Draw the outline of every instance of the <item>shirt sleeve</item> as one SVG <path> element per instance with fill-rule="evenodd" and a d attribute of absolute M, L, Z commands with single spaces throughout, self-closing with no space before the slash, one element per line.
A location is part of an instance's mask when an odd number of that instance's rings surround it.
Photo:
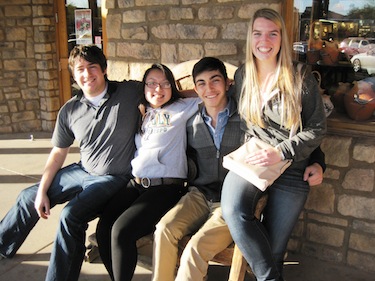
<path fill-rule="evenodd" d="M 52 143 L 55 147 L 64 148 L 70 147 L 73 143 L 75 138 L 74 134 L 71 130 L 69 125 L 69 118 L 68 109 L 67 111 L 68 104 L 65 104 L 59 111 L 53 134 L 52 137 Z"/>
<path fill-rule="evenodd" d="M 199 108 L 198 105 L 202 102 L 200 98 L 184 98 L 183 101 L 185 104 L 184 113 L 186 121 L 187 120 L 195 113 L 197 112 Z"/>

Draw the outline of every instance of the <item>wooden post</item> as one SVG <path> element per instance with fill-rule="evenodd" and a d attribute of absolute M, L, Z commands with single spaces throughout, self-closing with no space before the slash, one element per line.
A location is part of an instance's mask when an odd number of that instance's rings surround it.
<path fill-rule="evenodd" d="M 246 271 L 247 263 L 237 245 L 235 245 L 233 254 L 231 267 L 228 281 L 243 281 L 245 276 Z"/>

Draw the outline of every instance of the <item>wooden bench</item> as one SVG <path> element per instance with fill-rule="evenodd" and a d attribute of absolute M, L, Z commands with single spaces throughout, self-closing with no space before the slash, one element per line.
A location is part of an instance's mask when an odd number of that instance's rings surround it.
<path fill-rule="evenodd" d="M 228 281 L 243 281 L 246 273 L 246 271 L 251 272 L 251 271 L 237 246 L 233 243 L 215 256 L 211 261 L 221 265 L 226 266 L 230 266 L 230 272 Z M 98 251 L 96 238 L 94 233 L 89 236 L 88 239 L 90 243 L 88 247 L 88 251 L 85 257 L 85 261 L 92 262 L 99 257 L 99 251 Z M 152 234 L 151 234 L 141 238 L 137 242 L 137 248 L 140 248 L 148 246 L 152 249 L 153 238 Z M 257 205 L 255 216 L 259 219 L 267 201 L 267 194 L 260 199 Z M 181 254 L 188 242 L 190 238 L 189 236 L 185 236 L 179 243 L 179 255 Z M 143 257 L 142 262 L 151 270 L 151 261 L 152 257 Z"/>

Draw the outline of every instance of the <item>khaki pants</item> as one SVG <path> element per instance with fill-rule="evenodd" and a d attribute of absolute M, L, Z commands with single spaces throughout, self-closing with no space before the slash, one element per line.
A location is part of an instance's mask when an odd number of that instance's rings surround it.
<path fill-rule="evenodd" d="M 208 267 L 208 263 L 215 255 L 223 250 L 233 242 L 228 228 L 222 217 L 221 212 L 220 202 L 214 203 L 207 201 L 202 193 L 196 187 L 191 187 L 188 193 L 182 197 L 178 203 L 163 217 L 157 225 L 154 235 L 153 266 L 153 281 L 198 281 L 203 280 L 207 273 Z M 180 266 L 175 277 L 175 272 L 178 255 L 178 243 L 184 236 L 194 234 L 190 240 L 182 254 L 180 262 Z"/>

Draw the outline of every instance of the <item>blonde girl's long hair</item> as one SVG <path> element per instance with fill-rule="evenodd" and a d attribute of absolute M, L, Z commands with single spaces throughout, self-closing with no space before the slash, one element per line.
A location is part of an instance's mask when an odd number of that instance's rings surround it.
<path fill-rule="evenodd" d="M 291 57 L 289 41 L 286 33 L 284 21 L 278 13 L 271 9 L 263 9 L 256 11 L 249 25 L 247 37 L 246 50 L 245 74 L 239 101 L 239 112 L 241 116 L 246 122 L 248 126 L 254 124 L 263 128 L 266 126 L 264 121 L 263 110 L 263 105 L 267 104 L 268 100 L 262 100 L 273 91 L 278 90 L 276 95 L 269 97 L 278 99 L 280 103 L 281 117 L 281 126 L 291 131 L 295 131 L 302 127 L 301 116 L 301 104 L 302 78 L 299 73 L 295 73 Z M 260 82 L 258 77 L 256 64 L 251 45 L 254 21 L 258 18 L 265 18 L 275 23 L 280 28 L 281 34 L 281 46 L 277 60 L 277 66 L 275 74 L 268 84 L 267 93 L 260 89 Z"/>

